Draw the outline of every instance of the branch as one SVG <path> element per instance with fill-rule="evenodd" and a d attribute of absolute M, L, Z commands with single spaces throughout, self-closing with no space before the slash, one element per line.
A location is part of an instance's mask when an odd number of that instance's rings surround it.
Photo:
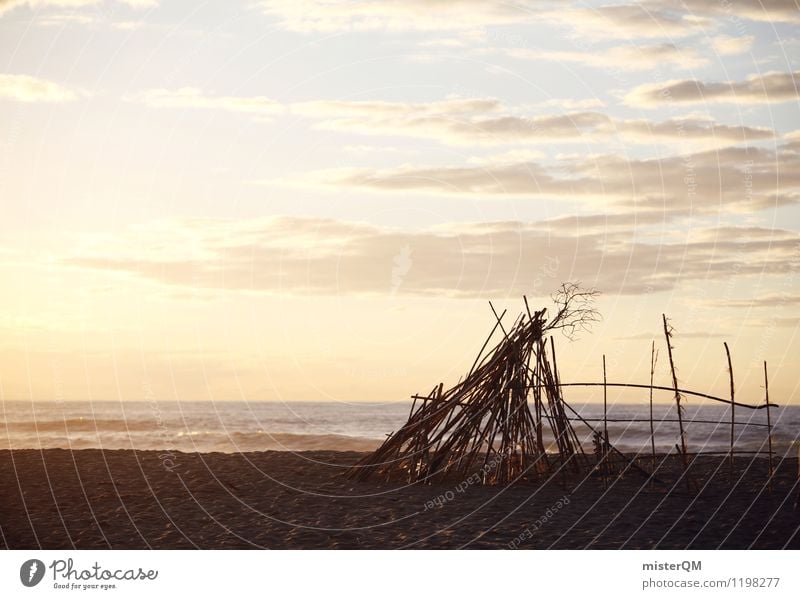
<path fill-rule="evenodd" d="M 555 316 L 545 325 L 544 330 L 553 330 L 560 329 L 563 335 L 571 340 L 575 339 L 580 332 L 589 332 L 593 324 L 601 320 L 601 315 L 593 306 L 600 293 L 593 289 L 583 289 L 579 282 L 566 282 L 550 297 L 556 306 Z"/>

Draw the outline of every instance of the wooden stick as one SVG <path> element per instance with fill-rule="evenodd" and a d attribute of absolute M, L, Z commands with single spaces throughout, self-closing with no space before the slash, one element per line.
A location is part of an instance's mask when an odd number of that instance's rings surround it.
<path fill-rule="evenodd" d="M 604 410 L 604 436 L 607 440 L 608 435 L 607 418 L 607 386 L 606 357 L 604 353 L 602 357 L 603 367 L 603 378 L 604 386 L 603 390 Z"/>
<path fill-rule="evenodd" d="M 527 314 L 528 314 L 529 320 L 533 321 L 533 316 L 530 310 L 530 309 L 527 298 L 524 294 L 523 299 Z"/>
<path fill-rule="evenodd" d="M 559 372 L 557 366 L 556 354 L 554 344 L 554 340 L 553 336 L 550 336 L 551 353 L 553 358 L 552 362 L 552 366 L 553 380 L 556 387 L 560 387 Z"/>
<path fill-rule="evenodd" d="M 766 360 L 764 362 L 765 401 L 767 405 L 766 411 L 767 417 L 767 428 L 769 459 L 768 466 L 768 491 L 772 494 L 773 486 L 773 474 L 774 476 L 772 453 L 772 430 L 769 399 L 767 364 Z"/>
<path fill-rule="evenodd" d="M 649 389 L 665 391 L 675 392 L 675 388 L 656 385 L 652 385 L 627 383 L 607 383 L 608 387 L 634 388 L 643 389 Z M 681 388 L 676 389 L 682 395 L 688 395 L 712 400 L 730 405 L 730 399 L 722 398 L 703 393 Z M 558 387 L 583 386 L 589 387 L 592 386 L 602 386 L 603 382 L 573 382 L 569 383 L 558 383 Z M 755 410 L 767 408 L 766 404 L 754 405 L 740 402 L 736 402 L 736 407 L 746 408 Z M 780 407 L 776 404 L 771 404 L 772 407 Z"/>
<path fill-rule="evenodd" d="M 409 415 L 408 419 L 410 419 L 414 412 L 415 406 L 416 408 L 416 403 L 418 396 L 418 394 L 416 394 L 411 397 L 414 399 Z"/>
<path fill-rule="evenodd" d="M 623 423 L 650 422 L 650 418 L 609 418 L 608 423 Z M 730 421 L 720 420 L 706 420 L 692 419 L 693 424 L 705 424 L 728 425 L 732 423 Z M 762 427 L 766 428 L 767 424 L 758 423 L 743 421 L 736 421 L 736 426 L 749 427 Z M 669 419 L 665 418 L 658 421 L 661 423 L 677 423 L 679 419 Z M 586 421 L 602 422 L 604 418 L 585 418 Z M 577 419 L 569 419 L 573 420 Z"/>
<path fill-rule="evenodd" d="M 604 486 L 607 486 L 608 462 L 607 458 L 608 436 L 607 397 L 607 388 L 606 383 L 607 379 L 606 370 L 606 357 L 603 353 L 603 379 L 604 383 L 603 394 L 603 402 L 604 411 L 603 416 L 604 420 L 603 429 L 603 437 L 602 441 L 603 445 L 602 457 L 603 463 L 602 471 L 604 480 Z"/>
<path fill-rule="evenodd" d="M 656 465 L 655 436 L 654 438 L 653 406 L 653 388 L 655 364 L 656 359 L 655 346 L 655 342 L 653 339 L 651 347 L 651 361 L 650 382 L 649 405 L 649 415 L 651 439 L 651 460 L 652 458 L 651 466 L 653 471 L 655 471 Z"/>
<path fill-rule="evenodd" d="M 561 447 L 562 459 L 564 463 L 574 455 L 575 451 L 568 433 L 569 425 L 562 404 L 563 398 L 560 391 L 559 376 L 554 342 L 554 338 L 551 335 L 550 340 L 552 359 L 551 381 L 554 387 L 552 391 L 553 415 L 558 428 L 558 436 L 561 441 Z"/>
<path fill-rule="evenodd" d="M 503 326 L 501 320 L 502 320 L 502 316 L 498 316 L 497 312 L 494 307 L 491 301 L 489 301 L 489 303 L 490 307 L 501 330 L 506 338 L 508 338 L 508 334 L 504 327 Z"/>
<path fill-rule="evenodd" d="M 679 423 L 680 441 L 680 451 L 682 458 L 683 469 L 685 475 L 688 468 L 686 442 L 682 417 L 681 396 L 678 390 L 678 385 L 673 356 L 672 352 L 671 335 L 668 326 L 666 315 L 662 313 L 664 333 L 667 345 L 671 372 Z M 687 488 L 691 493 L 691 486 L 687 478 Z"/>
<path fill-rule="evenodd" d="M 476 357 L 474 362 L 467 375 L 465 378 L 465 380 L 469 378 L 472 374 L 480 359 L 483 353 L 501 322 L 502 318 L 506 315 L 507 310 L 503 310 L 502 314 L 498 317 L 492 329 Z"/>
<path fill-rule="evenodd" d="M 726 353 L 728 364 L 728 368 L 730 380 L 731 413 L 730 442 L 729 474 L 730 480 L 730 484 L 733 485 L 734 479 L 734 458 L 735 426 L 735 399 L 734 378 L 730 353 L 727 342 L 724 342 L 724 346 Z"/>

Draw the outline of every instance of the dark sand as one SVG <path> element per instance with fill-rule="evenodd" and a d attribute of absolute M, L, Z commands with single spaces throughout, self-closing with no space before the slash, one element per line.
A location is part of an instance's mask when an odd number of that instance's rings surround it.
<path fill-rule="evenodd" d="M 479 486 L 456 480 L 445 484 L 400 487 L 396 484 L 356 483 L 342 477 L 344 466 L 355 462 L 361 454 L 334 452 L 219 454 L 176 454 L 162 458 L 162 452 L 34 450 L 0 451 L 0 544 L 13 549 L 130 548 L 491 548 L 637 548 L 800 548 L 800 512 L 795 511 L 797 459 L 780 462 L 771 495 L 765 489 L 766 461 L 737 458 L 736 487 L 732 489 L 726 460 L 706 456 L 697 460 L 695 476 L 707 482 L 699 494 L 688 494 L 685 485 L 675 480 L 681 469 L 673 457 L 661 472 L 664 484 L 653 487 L 633 473 L 604 489 L 602 478 L 592 477 L 568 481 L 574 491 L 569 495 L 558 481 L 539 487 L 524 482 L 505 488 Z"/>

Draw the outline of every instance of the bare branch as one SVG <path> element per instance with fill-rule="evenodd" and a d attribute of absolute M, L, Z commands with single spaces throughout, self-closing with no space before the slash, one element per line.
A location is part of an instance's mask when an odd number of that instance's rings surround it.
<path fill-rule="evenodd" d="M 545 325 L 544 330 L 553 330 L 560 329 L 563 335 L 573 341 L 579 333 L 590 331 L 593 324 L 601 320 L 601 315 L 594 307 L 594 303 L 600 294 L 596 289 L 583 289 L 579 282 L 566 282 L 550 297 L 556 306 L 555 316 Z"/>

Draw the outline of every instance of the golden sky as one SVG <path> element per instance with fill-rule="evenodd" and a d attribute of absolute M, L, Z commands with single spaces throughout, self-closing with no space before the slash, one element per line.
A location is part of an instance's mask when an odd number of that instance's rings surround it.
<path fill-rule="evenodd" d="M 758 403 L 763 397 L 763 360 L 769 361 L 773 401 L 800 403 L 796 373 L 800 299 L 800 66 L 800 14 L 793 2 L 646 1 L 638 2 L 283 0 L 214 3 L 81 0 L 0 0 L 0 394 L 4 400 L 134 399 L 229 400 L 399 400 L 465 373 L 493 323 L 488 301 L 513 316 L 523 309 L 522 294 L 541 307 L 563 280 L 599 289 L 603 322 L 574 342 L 558 338 L 562 380 L 598 380 L 605 352 L 611 381 L 648 382 L 651 339 L 662 347 L 661 313 L 669 315 L 676 329 L 676 357 L 681 385 L 725 395 L 728 387 L 723 340 L 732 347 L 738 398 Z M 669 381 L 662 359 L 656 379 Z"/>

